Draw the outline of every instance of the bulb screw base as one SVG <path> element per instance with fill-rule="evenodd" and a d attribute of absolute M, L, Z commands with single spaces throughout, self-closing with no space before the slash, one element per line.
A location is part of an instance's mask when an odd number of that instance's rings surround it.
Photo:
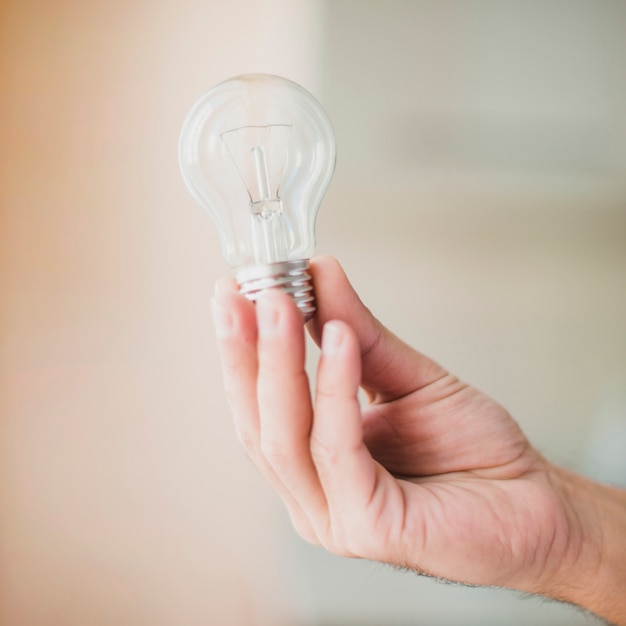
<path fill-rule="evenodd" d="M 308 271 L 310 262 L 306 259 L 292 260 L 264 265 L 247 266 L 236 271 L 235 276 L 241 292 L 251 301 L 256 301 L 261 294 L 271 289 L 278 289 L 290 295 L 303 315 L 305 322 L 311 319 L 315 311 L 315 300 L 311 275 Z"/>

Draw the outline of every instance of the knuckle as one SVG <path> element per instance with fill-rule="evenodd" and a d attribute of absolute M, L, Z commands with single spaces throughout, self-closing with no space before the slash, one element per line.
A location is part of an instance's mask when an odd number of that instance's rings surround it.
<path fill-rule="evenodd" d="M 333 554 L 344 557 L 353 558 L 357 558 L 366 557 L 370 551 L 369 547 L 372 541 L 371 530 L 366 531 L 353 515 L 346 516 L 335 510 L 325 528 L 321 530 L 318 529 L 319 544 Z"/>
<path fill-rule="evenodd" d="M 353 558 L 359 556 L 359 553 L 352 549 L 351 541 L 352 533 L 350 528 L 346 526 L 343 520 L 335 514 L 325 522 L 323 528 L 318 527 L 315 529 L 317 537 L 317 544 L 329 552 L 338 556 Z"/>
<path fill-rule="evenodd" d="M 311 454 L 315 461 L 316 465 L 322 465 L 327 468 L 332 468 L 338 466 L 340 455 L 337 449 L 323 441 L 318 437 L 313 434 L 311 437 L 310 446 Z"/>
<path fill-rule="evenodd" d="M 335 522 L 333 526 L 333 541 L 336 547 L 336 553 L 341 556 L 348 557 L 363 557 L 367 555 L 368 551 L 368 545 L 371 541 L 371 535 L 365 535 L 356 527 L 346 525 L 341 522 Z"/>
<path fill-rule="evenodd" d="M 327 407 L 340 407 L 357 400 L 358 389 L 356 385 L 353 386 L 352 382 L 347 381 L 341 376 L 326 376 L 318 378 L 316 388 L 316 401 L 319 405 L 323 404 Z"/>
<path fill-rule="evenodd" d="M 279 473 L 287 468 L 292 463 L 292 456 L 289 447 L 282 442 L 265 439 L 261 439 L 260 448 L 263 455 L 270 465 Z"/>
<path fill-rule="evenodd" d="M 326 376 L 320 375 L 317 380 L 316 393 L 319 398 L 323 399 L 336 397 L 338 395 L 337 386 L 337 381 L 330 376 Z"/>

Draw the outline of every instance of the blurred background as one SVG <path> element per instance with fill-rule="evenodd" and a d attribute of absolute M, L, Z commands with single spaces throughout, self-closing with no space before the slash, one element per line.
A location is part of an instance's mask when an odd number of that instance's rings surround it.
<path fill-rule="evenodd" d="M 318 250 L 339 257 L 365 302 L 396 333 L 508 407 L 535 445 L 552 460 L 607 482 L 626 485 L 626 3 L 615 0 L 229 0 L 1 0 L 0 5 L 0 622 L 1 626 L 168 625 L 289 626 L 592 625 L 600 622 L 570 607 L 507 592 L 443 585 L 373 563 L 344 560 L 304 544 L 295 536 L 278 501 L 238 448 L 223 396 L 209 309 L 213 281 L 228 273 L 213 226 L 183 187 L 177 165 L 177 133 L 190 106 L 212 84 L 241 73 L 268 71 L 300 82 L 322 100 L 334 124 L 338 143 L 338 167 L 318 220 Z"/>

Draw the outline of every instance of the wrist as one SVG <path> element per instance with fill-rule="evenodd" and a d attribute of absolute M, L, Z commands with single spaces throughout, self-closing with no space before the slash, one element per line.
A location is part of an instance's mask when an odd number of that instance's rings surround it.
<path fill-rule="evenodd" d="M 594 482 L 584 477 L 564 469 L 550 466 L 551 481 L 567 512 L 569 527 L 566 552 L 559 567 L 545 594 L 552 597 L 579 605 L 619 626 L 626 626 L 626 595 L 623 590 L 626 579 L 626 492 Z"/>

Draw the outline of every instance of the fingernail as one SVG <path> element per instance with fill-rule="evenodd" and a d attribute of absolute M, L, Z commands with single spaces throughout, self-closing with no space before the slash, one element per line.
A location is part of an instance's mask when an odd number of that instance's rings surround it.
<path fill-rule="evenodd" d="M 324 325 L 322 340 L 322 351 L 327 354 L 335 352 L 340 348 L 343 338 L 343 334 L 339 325 L 333 322 L 329 322 Z"/>
<path fill-rule="evenodd" d="M 261 294 L 256 303 L 257 316 L 257 320 L 259 328 L 262 332 L 270 332 L 278 326 L 279 314 L 279 310 L 274 299 L 272 294 Z"/>
<path fill-rule="evenodd" d="M 229 335 L 233 328 L 234 322 L 233 315 L 227 309 L 217 296 L 212 299 L 212 306 L 213 320 L 218 337 L 223 337 Z"/>

